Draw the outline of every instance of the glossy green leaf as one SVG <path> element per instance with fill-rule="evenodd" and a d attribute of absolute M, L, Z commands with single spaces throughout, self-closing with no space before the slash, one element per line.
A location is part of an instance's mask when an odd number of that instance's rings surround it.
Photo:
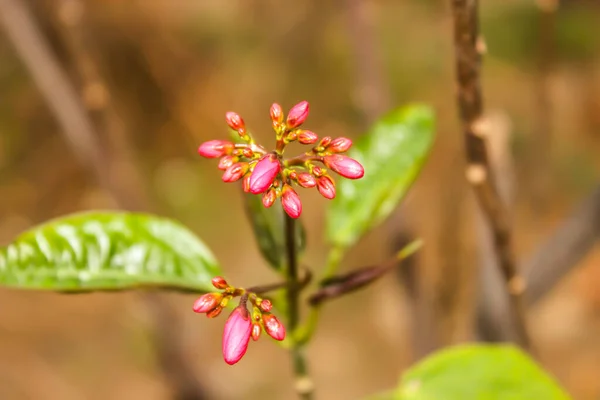
<path fill-rule="evenodd" d="M 394 399 L 401 400 L 528 400 L 534 399 L 555 400 L 566 400 L 571 399 L 549 375 L 522 351 L 512 346 L 504 345 L 465 345 L 442 350 L 423 360 L 404 374 Z"/>
<path fill-rule="evenodd" d="M 187 228 L 171 220 L 149 215 L 118 212 L 91 212 L 71 215 L 48 222 L 22 234 L 12 243 L 0 250 L 0 284 L 16 288 L 53 290 L 70 292 L 129 289 L 139 287 L 162 287 L 183 290 L 200 291 L 211 291 L 211 278 L 221 274 L 218 264 L 209 249 Z"/>
<path fill-rule="evenodd" d="M 276 204 L 269 208 L 265 208 L 262 204 L 261 196 L 246 194 L 244 196 L 247 214 L 254 232 L 254 236 L 262 256 L 271 266 L 277 270 L 282 270 L 286 262 L 286 252 L 284 228 L 284 213 L 281 207 Z M 304 250 L 306 243 L 306 236 L 304 228 L 300 220 L 295 220 L 296 232 L 296 238 L 297 248 L 300 253 Z"/>
<path fill-rule="evenodd" d="M 434 116 L 431 108 L 420 105 L 413 105 L 391 112 L 379 120 L 366 135 L 356 141 L 348 155 L 363 163 L 365 176 L 360 180 L 337 179 L 337 197 L 331 202 L 327 218 L 327 233 L 330 240 L 336 247 L 347 247 L 353 244 L 365 233 L 383 221 L 392 212 L 402 199 L 420 170 L 432 145 L 434 137 Z"/>

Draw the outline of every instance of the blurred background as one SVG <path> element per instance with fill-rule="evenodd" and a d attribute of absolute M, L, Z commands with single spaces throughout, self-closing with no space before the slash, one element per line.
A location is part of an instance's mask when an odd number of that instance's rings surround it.
<path fill-rule="evenodd" d="M 212 248 L 232 284 L 248 286 L 277 280 L 256 249 L 236 185 L 222 185 L 215 163 L 198 157 L 195 150 L 202 141 L 226 136 L 225 111 L 237 111 L 261 141 L 272 140 L 267 108 L 277 101 L 287 109 L 302 99 L 312 103 L 307 127 L 321 135 L 357 137 L 384 111 L 414 101 L 429 103 L 437 114 L 437 142 L 424 170 L 402 206 L 392 218 L 360 242 L 343 263 L 346 270 L 383 261 L 403 242 L 419 235 L 426 243 L 420 254 L 392 275 L 361 292 L 328 304 L 309 354 L 318 399 L 354 399 L 395 386 L 401 371 L 435 348 L 479 338 L 496 339 L 503 333 L 476 317 L 481 307 L 491 307 L 488 316 L 506 317 L 492 296 L 500 287 L 493 275 L 479 273 L 490 257 L 485 228 L 465 179 L 462 135 L 455 102 L 454 63 L 451 14 L 448 0 L 353 0 L 280 2 L 272 0 L 0 0 L 0 244 L 5 244 L 22 231 L 50 218 L 80 210 L 121 208 L 153 212 L 178 219 L 191 228 Z M 600 3 L 593 0 L 486 0 L 480 9 L 486 52 L 482 74 L 486 111 L 494 137 L 490 144 L 500 186 L 513 214 L 515 251 L 520 265 L 532 266 L 538 290 L 527 315 L 541 362 L 577 400 L 600 398 L 600 250 L 595 242 L 600 232 Z M 198 391 L 207 399 L 294 399 L 288 354 L 267 339 L 252 344 L 244 360 L 232 368 L 222 362 L 220 336 L 225 317 L 210 321 L 191 312 L 194 295 L 133 293 L 66 295 L 1 289 L 0 294 L 0 399 L 167 399 Z M 314 191 L 303 191 L 304 221 L 310 237 L 305 262 L 319 269 L 328 249 L 322 233 L 326 202 Z M 540 250 L 550 260 L 569 260 L 553 267 L 534 263 Z M 549 237 L 562 228 L 558 243 L 543 247 Z M 570 231 L 564 232 L 564 221 L 571 216 Z"/>

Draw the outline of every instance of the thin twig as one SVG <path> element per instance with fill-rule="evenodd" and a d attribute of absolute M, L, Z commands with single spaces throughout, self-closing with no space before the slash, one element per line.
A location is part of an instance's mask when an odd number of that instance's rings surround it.
<path fill-rule="evenodd" d="M 493 172 L 488 159 L 485 138 L 487 131 L 483 118 L 483 104 L 480 83 L 480 60 L 485 46 L 479 34 L 478 11 L 478 0 L 452 0 L 458 94 L 458 103 L 463 126 L 467 162 L 467 179 L 472 186 L 479 204 L 492 230 L 495 253 L 509 294 L 511 310 L 519 344 L 526 349 L 530 349 L 530 341 L 526 326 L 525 312 L 522 299 L 525 285 L 517 269 L 511 246 L 511 233 L 508 218 L 494 182 Z"/>
<path fill-rule="evenodd" d="M 59 124 L 68 144 L 83 166 L 89 169 L 100 185 L 108 194 L 112 195 L 117 203 L 125 209 L 136 209 L 138 205 L 133 196 L 129 196 L 121 190 L 114 175 L 110 175 L 109 160 L 99 142 L 97 133 L 91 120 L 80 100 L 77 91 L 60 64 L 58 59 L 40 31 L 33 16 L 21 0 L 0 0 L 0 21 L 14 46 L 30 73 Z M 194 376 L 193 370 L 178 345 L 176 322 L 176 316 L 164 301 L 155 294 L 147 293 L 144 299 L 155 306 L 150 308 L 155 311 L 160 304 L 160 309 L 154 314 L 157 331 L 157 352 L 178 400 L 201 400 L 205 398 L 204 390 Z M 176 377 L 172 371 L 177 371 Z"/>
<path fill-rule="evenodd" d="M 288 285 L 286 293 L 287 301 L 288 323 L 288 330 L 294 335 L 297 329 L 299 321 L 299 306 L 300 286 L 298 283 L 298 263 L 296 243 L 296 235 L 295 220 L 286 214 L 284 217 L 284 224 L 286 248 L 287 267 L 286 272 Z M 299 397 L 305 400 L 310 400 L 313 396 L 314 385 L 308 374 L 308 369 L 303 347 L 293 336 L 291 351 L 293 366 L 295 377 L 295 387 Z"/>

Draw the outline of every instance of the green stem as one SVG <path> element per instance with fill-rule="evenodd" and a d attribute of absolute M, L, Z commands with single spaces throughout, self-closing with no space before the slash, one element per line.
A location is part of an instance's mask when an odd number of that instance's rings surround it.
<path fill-rule="evenodd" d="M 286 278 L 288 284 L 286 292 L 288 319 L 288 330 L 291 334 L 291 350 L 293 369 L 296 381 L 295 385 L 299 398 L 306 400 L 312 399 L 313 391 L 313 384 L 308 374 L 308 370 L 302 344 L 295 337 L 299 322 L 299 299 L 301 289 L 298 274 L 298 261 L 296 243 L 295 236 L 296 238 L 295 220 L 285 214 L 285 236 L 287 261 Z"/>

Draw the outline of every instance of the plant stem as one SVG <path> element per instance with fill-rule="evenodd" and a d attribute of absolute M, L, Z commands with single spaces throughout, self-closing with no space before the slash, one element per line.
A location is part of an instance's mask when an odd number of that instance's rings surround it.
<path fill-rule="evenodd" d="M 509 299 L 514 327 L 516 331 L 518 344 L 531 351 L 531 341 L 527 329 L 525 308 L 523 302 L 523 295 L 526 285 L 516 265 L 513 252 L 511 227 L 505 206 L 499 195 L 493 169 L 488 156 L 487 139 L 489 132 L 484 114 L 482 93 L 480 85 L 480 73 L 481 57 L 486 48 L 479 32 L 478 0 L 452 0 L 456 62 L 456 76 L 458 91 L 458 103 L 463 129 L 468 166 L 466 171 L 467 178 L 473 189 L 477 199 L 492 232 L 495 254 L 500 271 L 505 281 L 505 286 Z"/>
<path fill-rule="evenodd" d="M 308 373 L 306 359 L 304 353 L 302 344 L 296 338 L 296 332 L 299 320 L 299 298 L 301 289 L 298 280 L 298 260 L 295 236 L 296 236 L 295 220 L 286 214 L 284 227 L 285 233 L 287 264 L 286 276 L 288 285 L 286 292 L 287 301 L 288 323 L 288 331 L 291 332 L 291 351 L 293 367 L 296 382 L 295 387 L 298 394 L 299 398 L 306 400 L 312 399 L 313 389 L 313 385 Z"/>

